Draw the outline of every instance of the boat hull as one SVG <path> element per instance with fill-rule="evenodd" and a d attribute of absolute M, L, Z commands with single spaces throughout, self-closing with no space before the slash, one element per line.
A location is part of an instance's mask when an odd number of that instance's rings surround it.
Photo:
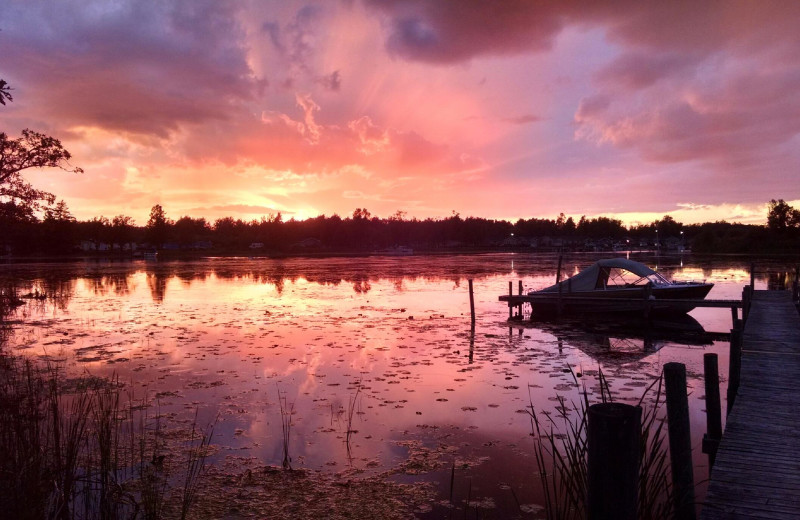
<path fill-rule="evenodd" d="M 587 313 L 642 312 L 668 314 L 679 314 L 688 312 L 696 307 L 690 304 L 692 300 L 703 300 L 714 285 L 709 283 L 677 283 L 664 286 L 651 287 L 648 294 L 646 287 L 635 287 L 579 292 L 535 292 L 529 294 L 533 314 L 570 313 L 576 314 Z"/>

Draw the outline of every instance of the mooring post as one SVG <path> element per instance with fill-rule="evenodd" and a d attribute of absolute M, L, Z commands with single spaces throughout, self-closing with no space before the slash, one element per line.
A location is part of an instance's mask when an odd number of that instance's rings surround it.
<path fill-rule="evenodd" d="M 508 283 L 509 290 L 508 288 L 509 300 L 509 318 L 510 320 L 513 316 L 513 304 L 511 300 L 511 298 L 513 295 L 513 281 L 509 281 Z"/>
<path fill-rule="evenodd" d="M 717 354 L 707 352 L 704 356 L 704 367 L 705 397 L 707 424 L 707 432 L 704 436 L 702 445 L 704 453 L 708 454 L 710 467 L 714 466 L 716 454 L 722 435 L 721 412 L 721 403 L 719 387 L 718 360 Z"/>
<path fill-rule="evenodd" d="M 474 297 L 473 280 L 469 278 L 468 283 L 469 294 L 470 310 L 471 321 L 473 328 L 476 321 L 474 301 Z"/>
<path fill-rule="evenodd" d="M 475 323 L 473 319 L 470 330 L 469 356 L 468 357 L 469 364 L 473 364 L 474 355 L 474 351 L 475 329 Z"/>
<path fill-rule="evenodd" d="M 520 319 L 524 318 L 523 317 L 523 304 L 520 300 L 520 302 L 518 305 L 518 314 Z M 522 280 L 518 280 L 518 292 L 519 296 L 523 296 L 523 284 Z"/>
<path fill-rule="evenodd" d="M 588 444 L 588 497 L 587 520 L 636 520 L 637 514 L 638 480 L 640 451 L 641 421 L 642 407 L 619 403 L 602 403 L 591 405 L 588 410 L 587 440 Z"/>
<path fill-rule="evenodd" d="M 751 291 L 754 290 L 755 274 L 755 263 L 751 261 L 750 268 L 750 285 Z"/>
<path fill-rule="evenodd" d="M 730 343 L 729 366 L 726 415 L 730 414 L 737 394 L 740 381 L 742 341 L 742 332 L 741 328 L 733 328 L 730 333 Z"/>
<path fill-rule="evenodd" d="M 696 519 L 693 474 L 689 410 L 687 392 L 685 364 L 672 362 L 664 365 L 664 370 L 670 455 L 672 471 L 673 492 L 675 503 L 675 520 L 692 520 Z"/>
<path fill-rule="evenodd" d="M 563 256 L 559 255 L 558 260 L 557 271 L 556 280 L 556 284 L 560 283 L 561 275 L 562 262 Z"/>
<path fill-rule="evenodd" d="M 649 318 L 651 310 L 652 300 L 651 302 L 652 290 L 652 283 L 648 282 L 644 288 L 644 308 L 643 312 L 645 318 Z"/>
<path fill-rule="evenodd" d="M 744 286 L 742 294 L 742 308 L 743 306 L 742 315 L 742 321 L 746 321 L 748 317 L 749 313 L 750 305 L 752 294 L 752 288 L 749 286 Z"/>

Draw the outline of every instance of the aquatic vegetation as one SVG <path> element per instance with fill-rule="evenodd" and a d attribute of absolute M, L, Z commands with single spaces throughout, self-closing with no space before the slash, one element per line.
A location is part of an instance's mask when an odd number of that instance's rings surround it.
<path fill-rule="evenodd" d="M 614 382 L 609 399 L 635 403 L 666 361 L 685 361 L 690 372 L 690 404 L 696 412 L 702 405 L 698 368 L 703 352 L 724 352 L 728 345 L 715 341 L 699 349 L 669 340 L 650 347 L 643 339 L 627 339 L 624 348 L 608 339 L 609 324 L 601 323 L 590 334 L 546 328 L 534 322 L 507 322 L 507 310 L 496 298 L 507 291 L 508 278 L 524 278 L 528 287 L 552 282 L 555 258 L 520 255 L 477 255 L 393 258 L 259 259 L 214 259 L 180 262 L 129 262 L 10 266 L 0 277 L 16 273 L 24 294 L 38 287 L 46 300 L 26 299 L 7 328 L 6 351 L 36 364 L 58 363 L 65 395 L 77 395 L 78 380 L 85 389 L 95 384 L 112 394 L 91 406 L 85 431 L 102 431 L 92 465 L 121 469 L 103 480 L 99 475 L 90 508 L 105 500 L 121 511 L 138 511 L 139 517 L 180 517 L 184 494 L 192 500 L 189 517 L 200 511 L 253 511 L 246 499 L 281 501 L 275 492 L 254 489 L 251 480 L 286 490 L 294 483 L 300 487 L 287 501 L 328 500 L 311 489 L 318 480 L 333 500 L 346 498 L 345 489 L 378 490 L 378 477 L 411 487 L 391 487 L 391 500 L 405 501 L 405 517 L 426 507 L 475 517 L 475 507 L 485 516 L 539 518 L 545 498 L 530 445 L 531 424 L 525 407 L 532 401 L 538 411 L 554 407 L 576 417 L 569 399 L 559 402 L 555 395 L 576 392 L 575 377 L 583 382 L 589 401 L 601 399 L 603 376 Z M 730 321 L 729 312 L 717 317 L 700 308 L 694 315 L 709 330 L 722 330 Z M 474 278 L 477 324 L 471 328 L 466 278 Z M 206 456 L 197 479 L 188 478 L 192 447 Z M 215 504 L 216 485 L 234 478 L 225 503 Z M 213 424 L 213 441 L 203 437 L 205 423 Z M 550 418 L 539 414 L 543 432 L 550 430 Z M 556 410 L 551 421 L 565 429 Z M 730 287 L 718 279 L 715 291 Z M 698 443 L 703 428 L 692 429 Z M 574 377 L 564 366 L 576 367 Z M 717 276 L 709 269 L 704 278 Z"/>
<path fill-rule="evenodd" d="M 153 423 L 148 417 L 149 404 L 146 399 L 137 400 L 131 394 L 126 405 L 121 402 L 123 386 L 116 377 L 106 379 L 87 376 L 68 379 L 59 363 L 38 364 L 30 360 L 10 355 L 0 346 L 0 507 L 9 518 L 48 518 L 68 520 L 79 518 L 115 519 L 125 517 L 157 520 L 171 515 L 170 510 L 179 510 L 181 518 L 187 518 L 196 501 L 198 487 L 204 473 L 205 462 L 213 427 L 197 434 L 194 424 L 188 442 L 188 459 L 169 456 L 170 449 L 161 437 L 160 414 Z M 180 491 L 173 481 L 183 471 L 185 476 L 184 485 Z"/>
<path fill-rule="evenodd" d="M 527 411 L 531 421 L 531 435 L 535 436 L 534 449 L 538 475 L 544 491 L 545 512 L 548 520 L 582 519 L 586 517 L 588 443 L 587 438 L 588 414 L 590 403 L 588 392 L 584 384 L 577 402 L 567 403 L 565 396 L 557 395 L 556 420 L 546 411 L 537 412 L 531 399 Z M 641 427 L 640 464 L 639 468 L 637 517 L 644 520 L 669 519 L 673 514 L 673 502 L 671 494 L 671 481 L 664 423 L 659 414 L 664 403 L 662 399 L 662 376 L 658 376 L 645 390 L 636 406 L 642 406 L 649 393 L 656 388 L 652 404 L 643 408 Z M 610 385 L 600 369 L 598 376 L 601 403 L 613 402 Z M 578 388 L 578 378 L 572 368 L 567 368 Z M 547 424 L 543 423 L 540 415 L 547 419 Z"/>

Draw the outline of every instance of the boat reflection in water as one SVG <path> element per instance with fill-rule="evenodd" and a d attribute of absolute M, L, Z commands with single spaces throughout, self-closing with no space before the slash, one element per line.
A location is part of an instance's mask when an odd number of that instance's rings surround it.
<path fill-rule="evenodd" d="M 556 337 L 559 345 L 566 344 L 576 347 L 597 361 L 608 363 L 624 363 L 638 360 L 656 352 L 667 344 L 674 344 L 703 347 L 712 345 L 715 340 L 726 340 L 730 338 L 727 333 L 707 332 L 697 320 L 687 314 L 670 315 L 652 319 L 627 317 L 623 319 L 618 315 L 608 314 L 585 317 L 581 319 L 565 318 L 558 320 L 535 320 L 527 322 L 515 322 L 513 326 L 539 329 Z"/>

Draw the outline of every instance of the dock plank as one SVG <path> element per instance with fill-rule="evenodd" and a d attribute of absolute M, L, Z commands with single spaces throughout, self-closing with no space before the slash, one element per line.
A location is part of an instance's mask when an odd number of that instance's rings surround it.
<path fill-rule="evenodd" d="M 800 417 L 797 411 L 800 395 L 800 317 L 787 291 L 755 291 L 743 337 L 740 387 L 724 433 L 711 474 L 707 495 L 700 516 L 701 520 L 724 520 L 731 519 L 754 520 L 779 520 L 800 518 Z"/>

